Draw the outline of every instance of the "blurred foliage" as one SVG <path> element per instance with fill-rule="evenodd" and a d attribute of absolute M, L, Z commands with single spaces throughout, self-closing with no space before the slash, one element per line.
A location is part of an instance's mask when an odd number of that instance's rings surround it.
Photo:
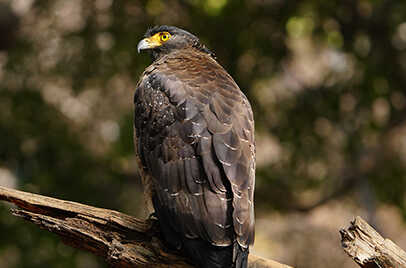
<path fill-rule="evenodd" d="M 145 216 L 132 143 L 132 97 L 138 77 L 150 61 L 147 55 L 136 55 L 136 45 L 148 27 L 159 24 L 177 25 L 194 33 L 217 54 L 219 62 L 227 69 L 250 99 L 256 117 L 258 166 L 256 194 L 257 216 L 271 209 L 282 211 L 307 210 L 343 195 L 354 197 L 358 205 L 374 211 L 374 203 L 395 204 L 406 219 L 406 27 L 406 2 L 382 0 L 315 0 L 293 1 L 271 0 L 147 0 L 143 1 L 83 0 L 1 0 L 0 9 L 0 184 L 29 191 Z M 8 215 L 7 206 L 0 205 L 0 267 L 104 267 L 101 260 L 96 260 L 90 255 L 70 249 L 53 236 Z"/>

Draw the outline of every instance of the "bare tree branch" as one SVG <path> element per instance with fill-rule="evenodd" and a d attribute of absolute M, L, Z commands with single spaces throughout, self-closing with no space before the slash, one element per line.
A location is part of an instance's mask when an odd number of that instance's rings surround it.
<path fill-rule="evenodd" d="M 179 256 L 177 252 L 172 252 L 165 248 L 160 239 L 158 224 L 156 220 L 143 220 L 112 210 L 98 208 L 74 202 L 66 201 L 7 188 L 0 186 L 0 199 L 16 204 L 20 209 L 13 209 L 12 213 L 38 225 L 39 227 L 59 235 L 66 244 L 80 249 L 89 251 L 96 255 L 103 257 L 112 267 L 124 267 L 191 268 L 192 266 L 186 262 L 185 258 Z M 249 254 L 249 268 L 292 268 L 286 265 Z"/>
<path fill-rule="evenodd" d="M 346 231 L 345 229 L 340 230 L 342 246 L 347 254 L 359 265 L 363 268 L 406 268 L 406 253 L 389 239 L 385 239 L 366 222 L 360 217 L 356 217 Z"/>

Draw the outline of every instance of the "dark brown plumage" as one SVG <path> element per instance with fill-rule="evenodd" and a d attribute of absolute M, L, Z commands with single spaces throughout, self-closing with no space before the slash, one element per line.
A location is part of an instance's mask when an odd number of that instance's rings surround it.
<path fill-rule="evenodd" d="M 169 246 L 180 250 L 200 267 L 246 267 L 249 246 L 254 240 L 254 213 L 253 198 L 255 174 L 255 149 L 253 116 L 249 102 L 232 78 L 215 60 L 212 53 L 193 35 L 176 27 L 162 26 L 150 29 L 146 34 L 146 38 L 139 43 L 138 50 L 149 50 L 154 61 L 142 74 L 135 93 L 135 115 L 134 122 L 136 151 L 142 171 L 143 182 L 148 194 L 151 199 L 166 242 Z M 169 33 L 169 38 L 162 37 L 162 33 Z"/>

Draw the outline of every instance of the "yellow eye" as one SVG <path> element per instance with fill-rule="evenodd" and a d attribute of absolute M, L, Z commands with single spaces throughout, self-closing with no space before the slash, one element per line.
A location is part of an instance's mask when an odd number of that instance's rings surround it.
<path fill-rule="evenodd" d="M 171 35 L 167 32 L 163 32 L 162 34 L 161 32 L 160 38 L 162 42 L 164 42 L 168 41 Z"/>

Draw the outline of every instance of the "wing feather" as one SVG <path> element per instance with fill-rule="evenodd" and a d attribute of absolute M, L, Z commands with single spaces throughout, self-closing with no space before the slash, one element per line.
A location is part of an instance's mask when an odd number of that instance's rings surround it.
<path fill-rule="evenodd" d="M 253 194 L 255 175 L 255 148 L 252 112 L 247 100 L 236 84 L 220 65 L 210 58 L 184 53 L 160 60 L 147 69 L 138 85 L 135 100 L 135 127 L 138 143 L 136 147 L 137 154 L 148 173 L 152 175 L 154 187 L 154 206 L 159 216 L 169 222 L 167 227 L 188 238 L 201 238 L 215 245 L 231 245 L 236 239 L 241 246 L 246 247 L 254 241 L 254 223 Z M 179 246 L 179 242 L 173 241 L 174 246 Z M 170 239 L 176 239 L 171 235 Z"/>

